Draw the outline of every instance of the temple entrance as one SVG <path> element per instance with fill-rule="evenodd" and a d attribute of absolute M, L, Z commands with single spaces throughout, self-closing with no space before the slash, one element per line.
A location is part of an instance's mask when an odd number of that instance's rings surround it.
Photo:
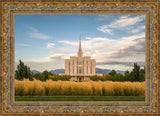
<path fill-rule="evenodd" d="M 82 82 L 82 77 L 79 77 L 79 82 Z"/>
<path fill-rule="evenodd" d="M 84 77 L 77 77 L 77 81 L 80 82 L 84 81 Z"/>

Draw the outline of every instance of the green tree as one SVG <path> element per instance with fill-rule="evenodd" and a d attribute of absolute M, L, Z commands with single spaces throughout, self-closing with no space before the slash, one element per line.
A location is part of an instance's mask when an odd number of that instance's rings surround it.
<path fill-rule="evenodd" d="M 112 76 L 108 74 L 104 75 L 105 80 L 112 81 L 113 80 L 113 76 Z"/>
<path fill-rule="evenodd" d="M 48 80 L 49 73 L 46 69 L 44 72 L 43 70 L 44 80 L 44 81 Z"/>
<path fill-rule="evenodd" d="M 101 77 L 96 75 L 93 76 L 92 77 L 91 75 L 90 80 L 95 81 L 101 80 Z"/>
<path fill-rule="evenodd" d="M 127 71 L 129 70 L 125 71 L 124 76 L 124 81 L 131 81 L 132 79 L 131 80 L 131 75 L 129 71 Z"/>
<path fill-rule="evenodd" d="M 115 79 L 112 81 L 124 81 L 124 76 L 122 74 L 118 73 L 116 74 L 115 74 L 113 78 Z"/>
<path fill-rule="evenodd" d="M 24 65 L 24 63 L 20 60 L 19 59 L 19 64 L 17 66 L 17 70 L 15 72 L 15 78 L 18 80 L 23 80 L 25 78 L 30 78 L 28 79 L 32 80 L 31 75 L 30 68 L 26 66 L 28 65 Z"/>
<path fill-rule="evenodd" d="M 145 67 L 144 69 L 140 69 L 140 76 L 139 81 L 145 81 Z"/>
<path fill-rule="evenodd" d="M 51 74 L 53 75 L 49 75 L 49 79 L 53 80 L 54 81 L 62 80 L 63 81 L 69 81 L 71 77 L 72 76 L 66 75 L 57 75 Z"/>
<path fill-rule="evenodd" d="M 128 69 L 127 71 L 125 71 L 124 75 L 130 74 L 129 73 Z"/>
<path fill-rule="evenodd" d="M 33 77 L 34 78 L 41 81 L 45 81 L 45 78 L 43 74 L 39 73 L 36 73 L 32 75 Z"/>
<path fill-rule="evenodd" d="M 134 67 L 132 71 L 131 72 L 131 77 L 132 77 L 131 81 L 139 81 L 140 79 L 140 67 L 141 66 L 137 65 L 137 63 L 134 63 Z"/>
<path fill-rule="evenodd" d="M 109 75 L 114 76 L 116 73 L 115 69 L 114 71 L 113 69 L 109 74 L 108 72 Z"/>

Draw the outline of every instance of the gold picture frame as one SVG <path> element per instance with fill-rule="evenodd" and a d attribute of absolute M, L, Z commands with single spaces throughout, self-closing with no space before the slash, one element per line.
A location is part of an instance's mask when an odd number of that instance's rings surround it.
<path fill-rule="evenodd" d="M 136 2 L 136 0 L 131 2 L 95 2 L 91 1 L 83 2 L 78 2 L 75 0 L 68 2 L 54 2 L 50 0 L 46 2 L 37 2 L 36 0 L 21 2 L 10 0 L 10 2 L 1 2 L 1 27 L 0 31 L 2 38 L 0 41 L 0 59 L 3 63 L 0 63 L 2 77 L 0 81 L 2 82 L 1 89 L 2 87 L 2 95 L 1 93 L 2 101 L 2 110 L 0 110 L 2 114 L 64 114 L 153 114 L 158 115 L 158 103 L 159 91 L 158 85 L 160 85 L 158 81 L 159 77 L 158 76 L 160 71 L 157 69 L 160 67 L 158 62 L 159 58 L 158 54 L 160 47 L 160 42 L 158 36 L 158 2 Z M 146 91 L 145 102 L 79 102 L 45 102 L 15 102 L 14 93 L 14 58 L 15 47 L 14 46 L 14 23 L 15 15 L 23 15 L 25 14 L 54 14 L 101 14 L 141 14 L 145 15 L 146 22 L 145 29 L 146 40 L 145 42 L 146 46 L 145 50 L 146 56 Z"/>

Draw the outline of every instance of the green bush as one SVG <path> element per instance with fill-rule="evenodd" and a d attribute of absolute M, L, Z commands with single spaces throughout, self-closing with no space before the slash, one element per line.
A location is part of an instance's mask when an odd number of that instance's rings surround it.
<path fill-rule="evenodd" d="M 59 81 L 57 80 L 65 81 L 69 81 L 71 77 L 67 75 L 49 75 L 49 79 L 51 79 L 53 81 Z"/>

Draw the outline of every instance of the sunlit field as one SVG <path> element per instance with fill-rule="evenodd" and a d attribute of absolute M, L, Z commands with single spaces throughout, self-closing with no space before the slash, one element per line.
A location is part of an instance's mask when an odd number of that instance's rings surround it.
<path fill-rule="evenodd" d="M 15 95 L 18 96 L 145 96 L 145 82 L 121 82 L 103 81 L 96 81 L 80 82 L 62 81 L 51 81 L 53 80 L 42 81 L 36 80 L 30 81 L 27 79 L 25 79 L 21 81 L 17 80 L 15 80 Z"/>

